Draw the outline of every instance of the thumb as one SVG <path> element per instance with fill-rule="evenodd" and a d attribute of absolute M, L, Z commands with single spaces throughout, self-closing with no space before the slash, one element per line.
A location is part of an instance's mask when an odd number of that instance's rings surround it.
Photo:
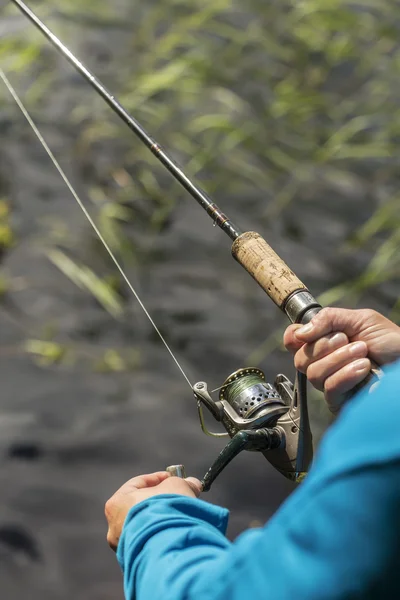
<path fill-rule="evenodd" d="M 292 324 L 286 329 L 284 334 L 283 341 L 285 348 L 290 352 L 294 354 L 304 345 L 304 342 L 299 340 L 296 336 L 296 332 L 302 327 L 298 324 Z"/>
<path fill-rule="evenodd" d="M 311 343 L 316 341 L 322 337 L 334 332 L 344 332 L 349 339 L 358 334 L 362 328 L 362 325 L 359 312 L 350 309 L 332 308 L 323 308 L 308 324 L 298 329 L 294 332 L 294 336 L 303 343 Z"/>
<path fill-rule="evenodd" d="M 200 481 L 196 478 L 192 477 L 189 477 L 185 479 L 186 483 L 190 486 L 196 497 L 199 497 L 202 491 L 203 491 L 203 487 Z"/>

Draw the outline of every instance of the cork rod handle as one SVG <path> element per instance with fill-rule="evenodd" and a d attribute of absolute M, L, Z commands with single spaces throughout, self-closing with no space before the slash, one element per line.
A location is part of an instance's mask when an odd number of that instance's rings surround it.
<path fill-rule="evenodd" d="M 246 232 L 237 238 L 233 244 L 232 249 L 232 253 L 235 259 L 243 266 L 275 303 L 278 307 L 283 308 L 287 300 L 294 292 L 298 291 L 307 290 L 306 286 L 301 282 L 293 272 L 258 233 L 254 232 Z"/>

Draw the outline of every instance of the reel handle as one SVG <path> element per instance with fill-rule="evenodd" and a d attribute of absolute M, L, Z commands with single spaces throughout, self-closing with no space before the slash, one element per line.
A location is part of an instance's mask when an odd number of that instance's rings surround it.
<path fill-rule="evenodd" d="M 186 479 L 186 474 L 184 465 L 180 464 L 181 465 L 173 465 L 166 468 L 166 471 L 170 473 L 172 477 L 177 477 L 182 479 Z"/>

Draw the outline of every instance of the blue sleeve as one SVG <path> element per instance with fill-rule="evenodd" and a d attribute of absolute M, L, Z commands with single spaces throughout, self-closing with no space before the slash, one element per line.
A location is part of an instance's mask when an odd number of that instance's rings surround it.
<path fill-rule="evenodd" d="M 288 600 L 366 600 L 400 598 L 400 395 L 398 391 L 400 380 L 400 364 L 388 370 L 377 390 L 370 394 L 362 393 L 345 408 L 341 416 L 325 437 L 315 464 L 308 477 L 264 528 L 245 532 L 232 544 L 226 538 L 227 511 L 202 501 L 172 495 L 155 497 L 139 504 L 128 515 L 118 549 L 118 558 L 124 573 L 124 587 L 127 600 Z"/>

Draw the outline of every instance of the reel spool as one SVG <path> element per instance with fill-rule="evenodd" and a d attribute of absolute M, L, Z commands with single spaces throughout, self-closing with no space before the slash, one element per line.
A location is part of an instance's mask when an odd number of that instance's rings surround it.
<path fill-rule="evenodd" d="M 219 400 L 228 402 L 234 409 L 239 416 L 245 419 L 249 419 L 262 412 L 268 407 L 268 413 L 272 407 L 275 408 L 282 405 L 285 409 L 281 412 L 286 412 L 286 408 L 285 404 L 276 388 L 265 381 L 265 375 L 262 370 L 255 368 L 243 368 L 236 371 L 227 378 L 222 387 L 219 394 Z"/>

